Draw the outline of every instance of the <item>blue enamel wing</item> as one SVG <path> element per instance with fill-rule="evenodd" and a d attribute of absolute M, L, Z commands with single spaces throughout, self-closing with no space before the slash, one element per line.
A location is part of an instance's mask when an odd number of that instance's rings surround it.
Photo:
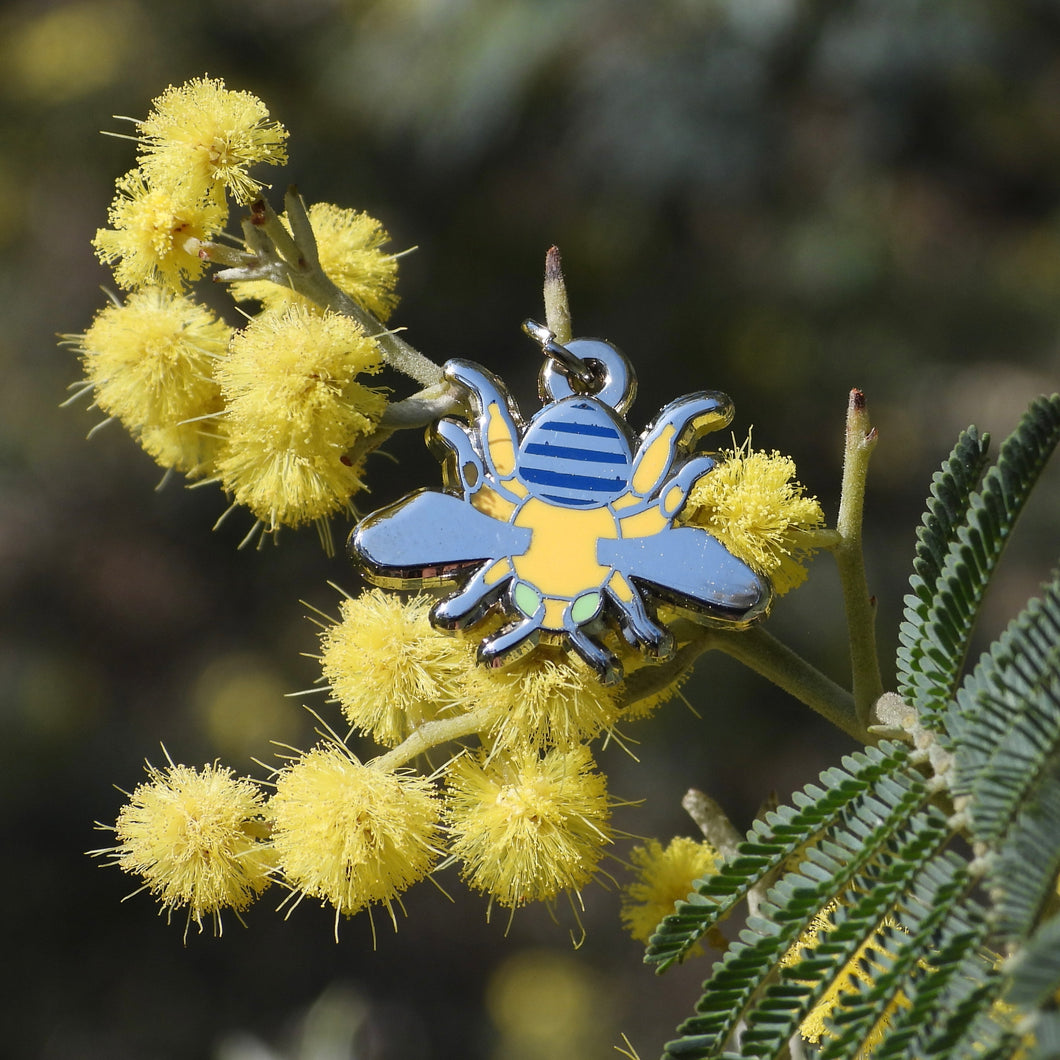
<path fill-rule="evenodd" d="M 526 424 L 502 381 L 482 367 L 462 359 L 447 362 L 444 377 L 467 395 L 468 423 L 443 417 L 428 436 L 443 463 L 444 491 L 422 489 L 364 519 L 351 535 L 350 550 L 374 585 L 392 588 L 456 588 L 434 606 L 430 618 L 439 629 L 466 629 L 498 609 L 512 621 L 482 640 L 478 657 L 488 665 L 502 665 L 532 649 L 541 639 L 571 647 L 609 683 L 622 678 L 621 664 L 602 641 L 610 621 L 630 644 L 662 659 L 674 651 L 674 636 L 656 619 L 655 604 L 664 601 L 701 621 L 733 628 L 745 627 L 765 614 L 771 602 L 771 585 L 702 528 L 672 525 L 694 483 L 715 467 L 715 456 L 693 452 L 701 437 L 730 423 L 733 405 L 723 393 L 703 390 L 671 402 L 637 439 L 623 417 L 635 397 L 636 381 L 628 361 L 613 345 L 598 339 L 577 339 L 560 346 L 546 328 L 528 321 L 524 326 L 548 355 L 539 380 L 544 407 Z"/>

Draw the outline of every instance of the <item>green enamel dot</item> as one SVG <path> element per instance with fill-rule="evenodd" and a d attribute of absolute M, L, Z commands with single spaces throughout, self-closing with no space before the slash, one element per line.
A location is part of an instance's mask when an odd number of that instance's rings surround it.
<path fill-rule="evenodd" d="M 583 624 L 593 618 L 599 611 L 601 604 L 601 594 L 597 592 L 589 592 L 581 595 L 571 605 L 569 614 L 572 622 L 577 625 Z"/>
<path fill-rule="evenodd" d="M 528 617 L 533 617 L 541 605 L 542 597 L 532 586 L 524 582 L 517 582 L 514 591 L 514 602 L 519 611 Z"/>

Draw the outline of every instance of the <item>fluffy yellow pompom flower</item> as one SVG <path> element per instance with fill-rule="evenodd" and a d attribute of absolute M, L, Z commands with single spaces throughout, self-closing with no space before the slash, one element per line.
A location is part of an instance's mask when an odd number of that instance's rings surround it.
<path fill-rule="evenodd" d="M 344 508 L 353 494 L 363 486 L 359 469 L 346 454 L 357 439 L 373 430 L 387 405 L 384 393 L 358 382 L 359 374 L 378 372 L 382 363 L 378 348 L 352 319 L 331 313 L 318 315 L 296 305 L 283 313 L 265 313 L 253 319 L 232 341 L 229 357 L 217 370 L 226 406 L 226 447 L 218 462 L 223 487 L 273 532 L 280 524 L 294 526 L 324 518 Z"/>
<path fill-rule="evenodd" d="M 269 113 L 263 102 L 251 93 L 227 90 L 222 79 L 196 78 L 178 87 L 171 86 L 153 102 L 148 118 L 137 122 L 141 149 L 139 162 L 157 187 L 182 188 L 192 200 L 207 195 L 221 199 L 226 186 L 240 203 L 250 202 L 263 184 L 249 175 L 248 169 L 257 164 L 284 164 L 287 159 L 284 143 L 288 134 L 282 125 L 269 119 Z"/>
<path fill-rule="evenodd" d="M 461 677 L 476 665 L 472 648 L 464 639 L 435 630 L 427 617 L 434 598 L 420 595 L 404 601 L 391 593 L 375 590 L 342 601 L 340 622 L 325 628 L 321 638 L 323 675 L 350 724 L 387 746 L 395 746 L 422 724 L 461 705 Z"/>
<path fill-rule="evenodd" d="M 270 848 L 263 842 L 264 826 L 261 817 L 264 801 L 258 786 L 250 779 L 238 778 L 226 767 L 207 765 L 200 770 L 172 764 L 163 771 L 148 765 L 149 781 L 138 786 L 120 812 L 114 829 L 119 845 L 97 853 L 111 855 L 111 862 L 126 872 L 140 876 L 166 912 L 187 906 L 189 920 L 201 928 L 203 916 L 212 915 L 219 927 L 219 912 L 227 907 L 237 912 L 247 908 L 270 883 L 269 874 L 273 864 Z"/>
<path fill-rule="evenodd" d="M 654 713 L 656 709 L 682 694 L 681 689 L 692 673 L 689 667 L 666 680 L 660 682 L 658 675 L 661 671 L 661 663 L 621 642 L 618 646 L 618 653 L 625 675 L 623 683 L 616 689 L 622 706 L 619 713 L 619 719 L 624 722 L 644 719 Z M 639 698 L 631 699 L 633 693 Z"/>
<path fill-rule="evenodd" d="M 487 711 L 489 735 L 496 745 L 509 747 L 527 744 L 540 749 L 555 747 L 568 749 L 612 727 L 619 714 L 616 688 L 602 683 L 596 673 L 558 649 L 540 646 L 534 652 L 498 670 L 477 665 L 468 672 L 465 688 L 468 702 Z"/>
<path fill-rule="evenodd" d="M 368 214 L 322 202 L 311 205 L 308 212 L 321 266 L 328 278 L 358 303 L 384 322 L 390 315 L 398 301 L 395 291 L 398 267 L 397 257 L 381 250 L 390 237 L 381 222 Z M 268 309 L 281 309 L 292 304 L 300 304 L 315 309 L 317 304 L 290 289 L 269 281 L 241 281 L 229 285 L 234 297 L 240 300 L 257 299 Z M 290 229 L 286 214 L 279 219 Z"/>
<path fill-rule="evenodd" d="M 109 210 L 108 220 L 112 228 L 98 230 L 93 242 L 98 257 L 106 264 L 114 263 L 114 278 L 121 287 L 128 289 L 157 284 L 180 290 L 185 280 L 195 280 L 201 276 L 205 264 L 198 255 L 198 241 L 209 240 L 224 228 L 228 213 L 224 205 L 208 199 L 188 199 L 168 187 L 155 187 L 149 184 L 140 170 L 134 170 L 117 180 L 118 193 Z"/>
<path fill-rule="evenodd" d="M 724 461 L 695 483 L 678 518 L 681 523 L 701 526 L 722 542 L 733 554 L 770 579 L 777 594 L 782 595 L 801 584 L 807 576 L 803 563 L 813 552 L 805 534 L 824 525 L 823 511 L 815 498 L 805 496 L 801 485 L 795 480 L 796 468 L 792 459 L 777 452 L 752 451 L 749 438 L 741 447 L 723 452 Z"/>
<path fill-rule="evenodd" d="M 634 939 L 647 943 L 663 917 L 674 912 L 674 903 L 687 898 L 696 879 L 717 872 L 720 857 L 709 843 L 685 837 L 675 837 L 665 848 L 655 838 L 632 849 L 630 859 L 636 870 L 636 877 L 622 889 L 621 920 Z"/>
<path fill-rule="evenodd" d="M 553 750 L 542 757 L 533 749 L 494 754 L 491 759 L 462 757 L 451 766 L 447 788 L 447 815 L 452 836 L 451 855 L 463 863 L 462 875 L 474 889 L 484 891 L 503 906 L 512 908 L 533 901 L 547 901 L 564 891 L 576 891 L 592 879 L 604 847 L 612 840 L 605 778 L 596 771 L 588 748 L 581 746 L 566 750 Z"/>
<path fill-rule="evenodd" d="M 411 885 L 427 875 L 438 853 L 440 805 L 429 782 L 419 777 L 388 772 L 361 763 L 340 744 L 326 744 L 313 749 L 284 768 L 277 776 L 275 792 L 266 809 L 273 828 L 274 851 L 288 885 L 296 892 L 335 906 L 337 913 L 352 915 L 372 903 L 389 903 Z"/>
<path fill-rule="evenodd" d="M 94 404 L 124 425 L 160 465 L 196 475 L 211 469 L 218 442 L 215 429 L 201 418 L 216 415 L 222 407 L 220 388 L 214 378 L 215 367 L 225 355 L 232 330 L 207 308 L 165 289 L 148 288 L 131 294 L 124 305 L 109 305 L 100 311 L 85 334 L 75 337 L 88 384 L 94 392 Z"/>

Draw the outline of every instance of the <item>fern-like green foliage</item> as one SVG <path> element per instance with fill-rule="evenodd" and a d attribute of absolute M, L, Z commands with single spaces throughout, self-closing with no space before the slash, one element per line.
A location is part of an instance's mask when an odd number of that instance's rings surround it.
<path fill-rule="evenodd" d="M 1060 1056 L 1060 923 L 1057 881 L 1060 870 L 1060 572 L 961 681 L 964 662 L 979 605 L 1019 513 L 1060 436 L 1060 395 L 1033 403 L 984 476 L 988 439 L 969 428 L 934 478 L 920 531 L 898 647 L 899 688 L 911 716 L 908 741 L 888 738 L 857 752 L 753 825 L 738 852 L 659 924 L 645 957 L 661 971 L 686 957 L 697 940 L 747 905 L 746 923 L 715 966 L 698 1003 L 664 1057 L 785 1057 L 801 1031 L 812 1040 L 797 1047 L 824 1060 L 872 1056 L 874 1060 Z"/>
<path fill-rule="evenodd" d="M 1056 399 L 1040 398 L 1030 406 L 1014 433 L 1003 444 L 997 463 L 987 474 L 979 492 L 970 492 L 977 465 L 985 455 L 985 442 L 977 447 L 974 429 L 964 433 L 943 469 L 933 480 L 931 499 L 920 530 L 911 588 L 900 633 L 901 646 L 897 658 L 900 695 L 917 708 L 922 725 L 941 728 L 939 716 L 955 694 L 970 637 L 985 590 L 1030 491 L 1060 438 L 1060 408 Z"/>

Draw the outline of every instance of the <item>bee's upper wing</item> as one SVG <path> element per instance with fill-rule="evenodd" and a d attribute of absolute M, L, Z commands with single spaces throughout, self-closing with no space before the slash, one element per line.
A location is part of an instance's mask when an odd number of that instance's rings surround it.
<path fill-rule="evenodd" d="M 649 592 L 701 616 L 728 624 L 745 625 L 764 615 L 771 601 L 771 588 L 768 581 L 730 553 L 718 540 L 699 527 L 672 527 L 650 536 L 619 539 L 600 539 L 598 546 L 599 559 L 646 588 Z"/>
<path fill-rule="evenodd" d="M 351 556 L 363 565 L 367 579 L 378 585 L 393 588 L 452 584 L 471 567 L 482 562 L 524 552 L 530 545 L 531 529 L 516 527 L 481 512 L 457 496 L 431 490 L 421 490 L 363 519 L 351 535 L 348 548 Z"/>

